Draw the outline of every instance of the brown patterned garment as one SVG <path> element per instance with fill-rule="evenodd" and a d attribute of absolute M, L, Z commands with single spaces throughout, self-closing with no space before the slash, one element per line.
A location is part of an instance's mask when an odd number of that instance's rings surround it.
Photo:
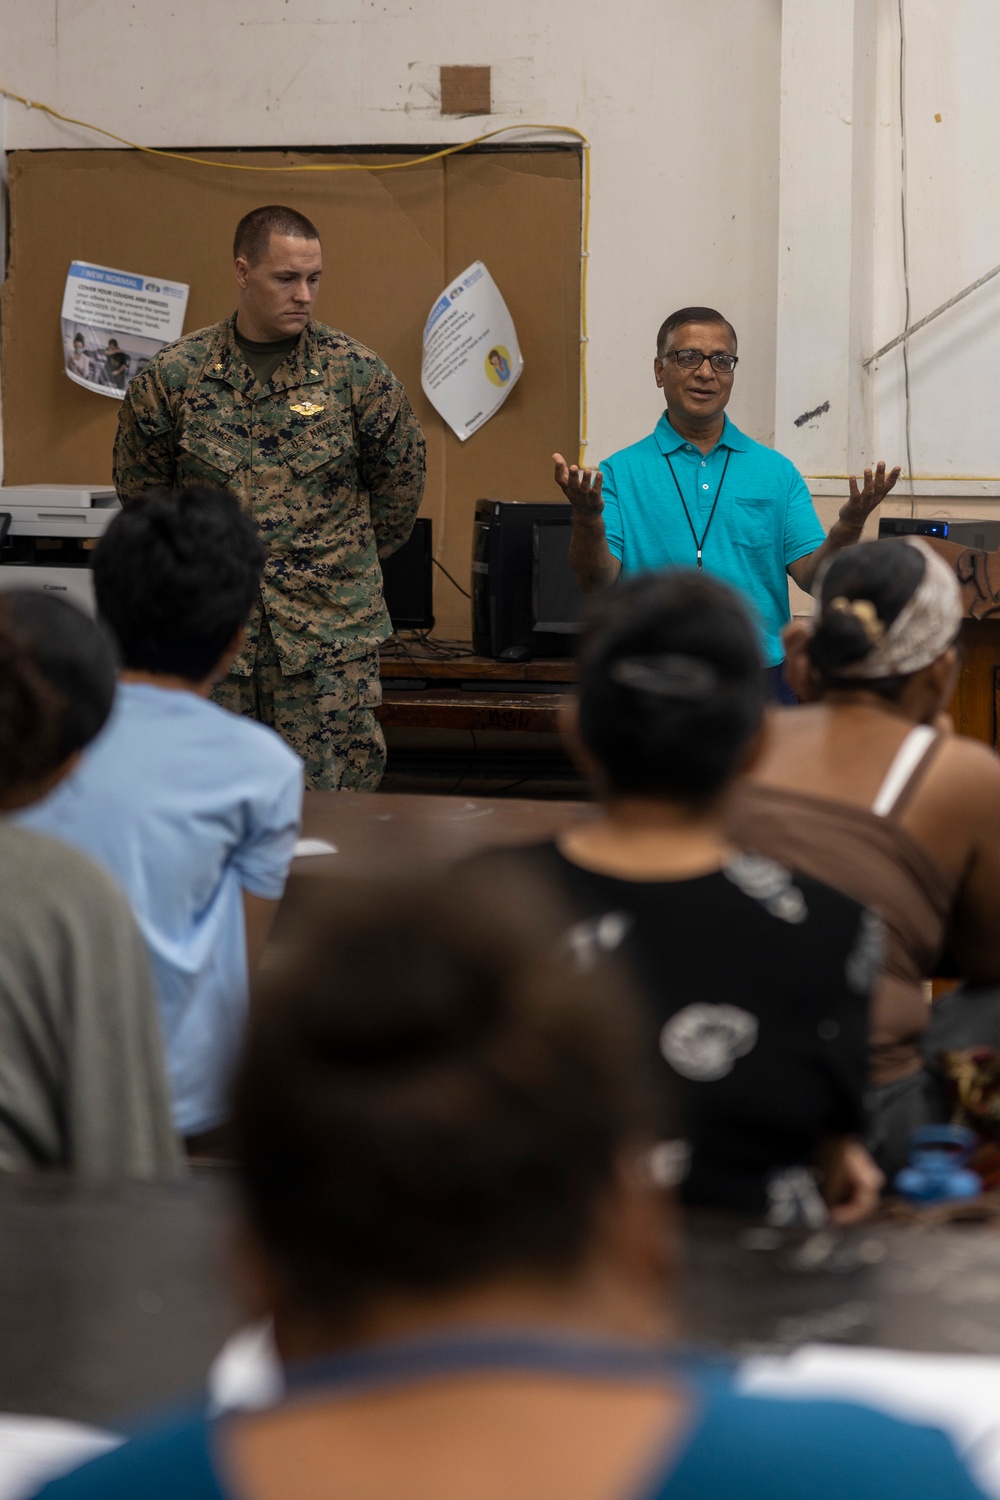
<path fill-rule="evenodd" d="M 262 619 L 267 616 L 282 671 L 291 675 L 369 657 L 392 631 L 383 599 L 379 558 L 395 551 L 408 538 L 424 492 L 425 448 L 422 432 L 400 382 L 376 354 L 335 329 L 311 321 L 291 352 L 261 388 L 235 341 L 235 316 L 164 347 L 131 382 L 122 403 L 114 454 L 114 482 L 123 505 L 155 486 L 205 485 L 233 490 L 257 523 L 268 551 L 259 603 L 248 623 L 248 644 L 231 671 L 239 677 L 251 676 Z"/>
<path fill-rule="evenodd" d="M 881 817 L 866 808 L 774 787 L 743 783 L 735 794 L 728 819 L 728 833 L 741 847 L 769 855 L 853 897 L 883 918 L 888 946 L 884 969 L 874 992 L 871 1019 L 871 1084 L 878 1087 L 918 1072 L 921 1066 L 920 1041 L 930 1014 L 923 990 L 923 979 L 934 974 L 946 942 L 956 884 L 892 816 Z"/>

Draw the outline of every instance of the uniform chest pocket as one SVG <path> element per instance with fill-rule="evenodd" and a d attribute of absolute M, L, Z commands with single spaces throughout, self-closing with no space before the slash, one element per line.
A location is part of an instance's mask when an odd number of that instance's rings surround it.
<path fill-rule="evenodd" d="M 317 476 L 323 469 L 341 468 L 354 462 L 354 441 L 352 427 L 341 420 L 336 420 L 314 425 L 282 444 L 281 458 L 298 478 Z"/>
<path fill-rule="evenodd" d="M 731 534 L 734 542 L 743 550 L 755 553 L 773 551 L 775 546 L 776 509 L 773 501 L 766 497 L 733 496 L 731 515 Z"/>
<path fill-rule="evenodd" d="M 188 482 L 199 479 L 217 484 L 221 476 L 230 476 L 247 463 L 249 450 L 247 443 L 228 439 L 218 434 L 200 431 L 194 428 L 185 428 L 177 445 L 180 456 L 180 476 Z"/>

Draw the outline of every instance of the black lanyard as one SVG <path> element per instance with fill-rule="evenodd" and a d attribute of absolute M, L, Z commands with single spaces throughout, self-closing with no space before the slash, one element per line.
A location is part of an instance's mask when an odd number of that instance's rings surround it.
<path fill-rule="evenodd" d="M 706 525 L 700 539 L 697 534 L 676 473 L 673 469 L 669 454 L 664 454 L 676 486 L 696 549 L 697 557 L 697 570 L 702 571 L 702 552 L 713 520 L 724 483 L 732 449 L 728 449 L 721 477 Z"/>

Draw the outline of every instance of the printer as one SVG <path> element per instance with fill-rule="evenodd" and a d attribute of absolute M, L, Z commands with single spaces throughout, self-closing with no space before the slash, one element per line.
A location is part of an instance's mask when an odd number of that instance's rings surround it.
<path fill-rule="evenodd" d="M 90 566 L 92 551 L 113 517 L 121 508 L 113 487 L 60 484 L 35 484 L 20 486 L 0 486 L 0 590 L 29 587 L 60 595 L 92 615 L 96 611 Z"/>

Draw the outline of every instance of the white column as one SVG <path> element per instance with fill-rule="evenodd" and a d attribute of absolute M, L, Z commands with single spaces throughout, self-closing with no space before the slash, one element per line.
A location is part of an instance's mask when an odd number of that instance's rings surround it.
<path fill-rule="evenodd" d="M 871 0 L 783 0 L 782 32 L 775 447 L 794 461 L 817 496 L 846 495 L 846 482 L 817 478 L 853 472 L 871 460 L 871 407 L 868 380 L 860 361 L 870 351 L 874 228 L 875 89 L 877 5 Z M 820 504 L 821 516 L 828 525 L 837 506 Z"/>

